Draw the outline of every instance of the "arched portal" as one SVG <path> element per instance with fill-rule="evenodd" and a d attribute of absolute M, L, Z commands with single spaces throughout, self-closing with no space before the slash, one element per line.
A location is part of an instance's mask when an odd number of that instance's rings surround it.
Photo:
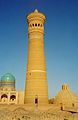
<path fill-rule="evenodd" d="M 36 94 L 35 99 L 35 105 L 39 106 L 38 105 L 38 96 Z"/>
<path fill-rule="evenodd" d="M 11 95 L 10 97 L 10 101 L 15 101 L 16 97 L 15 95 Z"/>
<path fill-rule="evenodd" d="M 8 96 L 5 94 L 4 93 L 1 97 L 1 101 L 4 103 L 7 103 L 8 99 Z"/>
<path fill-rule="evenodd" d="M 35 98 L 35 104 L 38 104 L 38 98 Z"/>

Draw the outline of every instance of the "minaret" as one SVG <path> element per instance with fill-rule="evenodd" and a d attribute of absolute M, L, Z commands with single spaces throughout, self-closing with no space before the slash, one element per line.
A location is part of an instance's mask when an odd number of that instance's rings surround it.
<path fill-rule="evenodd" d="M 46 66 L 44 50 L 44 29 L 45 15 L 41 13 L 36 9 L 35 11 L 31 13 L 27 16 L 28 28 L 28 56 L 27 70 L 26 77 L 25 95 L 25 104 L 32 104 L 39 105 L 48 104 L 48 89 L 46 73 Z"/>

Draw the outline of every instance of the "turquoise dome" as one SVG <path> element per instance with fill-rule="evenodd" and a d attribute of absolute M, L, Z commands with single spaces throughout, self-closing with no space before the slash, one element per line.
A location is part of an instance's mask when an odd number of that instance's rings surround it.
<path fill-rule="evenodd" d="M 15 78 L 11 73 L 8 73 L 4 74 L 1 78 L 1 82 L 15 82 Z"/>

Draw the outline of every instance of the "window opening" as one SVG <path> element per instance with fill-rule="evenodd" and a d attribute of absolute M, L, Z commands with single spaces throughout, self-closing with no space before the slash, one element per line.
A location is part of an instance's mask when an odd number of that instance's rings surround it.
<path fill-rule="evenodd" d="M 34 24 L 32 24 L 33 26 L 34 28 Z"/>
<path fill-rule="evenodd" d="M 40 24 L 37 25 L 40 26 Z"/>
<path fill-rule="evenodd" d="M 37 26 L 37 23 L 35 23 L 35 26 Z"/>

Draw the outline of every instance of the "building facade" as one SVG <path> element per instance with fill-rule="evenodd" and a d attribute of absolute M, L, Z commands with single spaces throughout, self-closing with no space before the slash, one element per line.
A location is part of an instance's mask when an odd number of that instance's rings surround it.
<path fill-rule="evenodd" d="M 24 104 L 24 91 L 16 91 L 15 85 L 16 81 L 14 76 L 10 73 L 7 73 L 1 77 L 0 86 L 0 104 Z M 21 98 L 22 96 L 22 100 Z"/>

